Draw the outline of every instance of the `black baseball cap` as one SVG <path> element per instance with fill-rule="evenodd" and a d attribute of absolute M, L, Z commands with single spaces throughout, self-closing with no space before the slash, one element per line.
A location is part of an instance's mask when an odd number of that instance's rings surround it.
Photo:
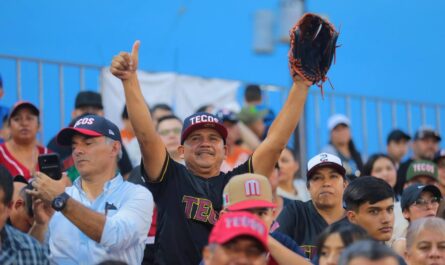
<path fill-rule="evenodd" d="M 90 107 L 96 107 L 100 109 L 103 109 L 102 98 L 100 94 L 96 92 L 92 91 L 82 91 L 77 94 L 75 101 L 75 108 Z"/>
<path fill-rule="evenodd" d="M 405 189 L 403 191 L 401 199 L 401 205 L 402 211 L 406 209 L 414 203 L 420 196 L 422 192 L 427 191 L 431 192 L 432 193 L 434 197 L 441 198 L 442 196 L 441 192 L 440 192 L 439 188 L 433 185 L 425 185 L 418 183 L 416 183 L 411 185 Z"/>
<path fill-rule="evenodd" d="M 184 119 L 182 132 L 181 135 L 181 144 L 183 144 L 186 139 L 190 134 L 196 130 L 208 128 L 216 130 L 220 134 L 223 139 L 224 143 L 225 143 L 228 134 L 227 130 L 220 119 L 214 115 L 204 112 L 198 112 Z"/>
<path fill-rule="evenodd" d="M 16 115 L 18 111 L 24 108 L 28 108 L 34 115 L 39 116 L 40 112 L 38 108 L 35 105 L 28 101 L 17 101 L 11 109 L 10 113 L 9 118 L 10 119 Z"/>
<path fill-rule="evenodd" d="M 433 138 L 437 141 L 439 142 L 441 141 L 441 137 L 439 133 L 435 130 L 429 127 L 422 127 L 415 133 L 414 138 L 414 140 L 425 139 L 429 138 Z"/>
<path fill-rule="evenodd" d="M 107 119 L 103 117 L 96 115 L 86 115 L 78 119 L 72 127 L 68 127 L 63 129 L 58 133 L 57 137 L 57 141 L 59 145 L 66 146 L 70 146 L 72 143 L 72 137 L 77 134 L 93 137 L 97 137 L 104 136 L 112 139 L 116 141 L 122 142 L 120 132 L 118 127 L 113 123 Z"/>
<path fill-rule="evenodd" d="M 400 140 L 404 140 L 409 141 L 411 138 L 408 134 L 403 131 L 399 129 L 393 129 L 388 135 L 387 140 L 387 144 L 388 144 L 392 141 L 399 142 Z"/>

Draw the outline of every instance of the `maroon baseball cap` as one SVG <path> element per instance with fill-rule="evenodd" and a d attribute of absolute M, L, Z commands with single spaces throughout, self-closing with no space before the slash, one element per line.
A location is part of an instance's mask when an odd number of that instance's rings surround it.
<path fill-rule="evenodd" d="M 10 116 L 9 114 L 9 119 L 15 116 L 19 110 L 24 109 L 22 108 L 27 108 L 31 110 L 31 112 L 37 116 L 39 116 L 40 112 L 38 108 L 35 105 L 28 101 L 19 101 L 15 103 L 11 109 Z"/>
<path fill-rule="evenodd" d="M 246 212 L 229 212 L 221 215 L 219 219 L 216 223 L 211 232 L 209 238 L 209 243 L 225 244 L 234 239 L 241 236 L 249 236 L 253 238 L 259 242 L 264 248 L 264 250 L 268 250 L 267 244 L 268 236 L 268 230 L 262 220 L 258 217 L 250 213 Z"/>
<path fill-rule="evenodd" d="M 228 134 L 227 130 L 220 119 L 214 115 L 204 112 L 198 112 L 184 119 L 182 132 L 181 137 L 181 144 L 183 144 L 188 136 L 193 132 L 197 130 L 202 129 L 208 128 L 216 130 L 221 136 L 225 142 Z"/>
<path fill-rule="evenodd" d="M 113 140 L 121 142 L 121 137 L 119 129 L 116 125 L 107 119 L 103 117 L 96 115 L 85 115 L 78 119 L 72 127 L 68 127 L 63 129 L 58 133 L 57 137 L 57 141 L 59 145 L 66 146 L 70 146 L 72 143 L 72 137 L 77 134 L 79 134 L 91 137 L 95 137 L 104 136 L 113 139 Z"/>

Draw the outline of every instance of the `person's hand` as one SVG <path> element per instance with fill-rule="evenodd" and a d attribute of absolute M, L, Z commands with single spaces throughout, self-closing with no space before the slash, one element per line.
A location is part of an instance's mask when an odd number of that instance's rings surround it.
<path fill-rule="evenodd" d="M 294 83 L 298 86 L 304 87 L 308 88 L 313 84 L 312 81 L 306 80 L 299 76 L 300 75 L 296 75 L 294 76 L 293 77 Z"/>
<path fill-rule="evenodd" d="M 116 56 L 114 56 L 110 68 L 111 73 L 123 81 L 128 79 L 135 75 L 138 67 L 138 57 L 140 42 L 138 39 L 133 45 L 131 53 L 125 52 L 121 52 Z"/>
<path fill-rule="evenodd" d="M 51 205 L 47 204 L 46 204 L 40 199 L 33 199 L 33 206 L 34 220 L 35 224 L 43 226 L 47 225 L 55 211 L 52 209 Z"/>
<path fill-rule="evenodd" d="M 35 172 L 34 178 L 32 182 L 33 190 L 27 190 L 27 193 L 31 195 L 35 198 L 40 199 L 47 204 L 51 204 L 55 197 L 61 194 L 65 191 L 65 182 L 61 180 L 54 180 L 49 177 L 45 174 L 41 172 Z"/>

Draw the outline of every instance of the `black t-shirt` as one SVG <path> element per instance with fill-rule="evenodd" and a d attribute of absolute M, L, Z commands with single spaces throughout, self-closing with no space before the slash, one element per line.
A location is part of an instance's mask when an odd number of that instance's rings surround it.
<path fill-rule="evenodd" d="M 209 178 L 204 178 L 194 175 L 183 165 L 176 162 L 167 156 L 162 172 L 161 181 L 154 183 L 148 181 L 148 186 L 153 195 L 158 211 L 156 238 L 156 246 L 155 264 L 168 265 L 185 264 L 190 265 L 197 264 L 201 261 L 202 249 L 208 242 L 209 234 L 218 217 L 223 205 L 222 196 L 223 190 L 230 178 L 236 175 L 246 173 L 253 173 L 251 158 L 244 163 L 228 173 L 221 173 L 217 176 Z M 146 176 L 144 170 L 142 170 L 143 176 Z M 143 166 L 141 162 L 141 170 Z"/>
<path fill-rule="evenodd" d="M 397 195 L 401 195 L 403 191 L 406 180 L 406 176 L 409 166 L 414 160 L 411 158 L 409 158 L 409 159 L 399 165 L 399 167 L 397 171 L 397 181 L 395 186 L 394 189 Z"/>
<path fill-rule="evenodd" d="M 279 226 L 277 230 L 293 238 L 297 243 L 305 252 L 307 258 L 312 259 L 317 253 L 316 245 L 318 236 L 329 225 L 317 211 L 314 206 L 312 200 L 306 202 L 298 201 L 296 200 L 286 206 L 279 215 L 277 219 Z M 337 222 L 347 222 L 347 218 L 343 218 Z"/>

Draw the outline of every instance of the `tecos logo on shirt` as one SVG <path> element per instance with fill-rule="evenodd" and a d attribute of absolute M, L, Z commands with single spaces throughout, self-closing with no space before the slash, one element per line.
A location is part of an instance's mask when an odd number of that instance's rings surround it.
<path fill-rule="evenodd" d="M 92 125 L 94 123 L 95 119 L 93 118 L 84 118 L 80 119 L 75 123 L 74 128 L 75 128 L 81 125 Z"/>

